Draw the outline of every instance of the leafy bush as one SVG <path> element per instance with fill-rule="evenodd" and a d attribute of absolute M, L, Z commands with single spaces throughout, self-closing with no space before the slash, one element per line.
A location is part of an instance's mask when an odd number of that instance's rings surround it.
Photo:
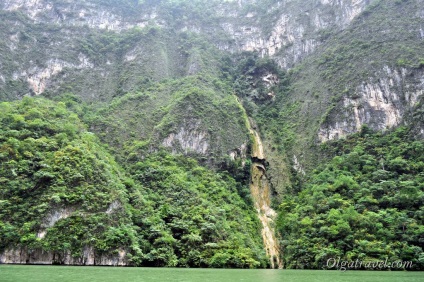
<path fill-rule="evenodd" d="M 290 268 L 325 268 L 327 259 L 339 257 L 343 260 L 395 260 L 412 261 L 415 269 L 424 269 L 422 258 L 423 223 L 422 210 L 424 202 L 424 142 L 411 140 L 405 128 L 400 128 L 386 135 L 364 131 L 346 139 L 332 143 L 326 150 L 338 155 L 330 161 L 313 172 L 298 195 L 292 196 L 287 195 L 279 209 L 278 228 L 284 241 L 283 250 L 286 266 Z"/>

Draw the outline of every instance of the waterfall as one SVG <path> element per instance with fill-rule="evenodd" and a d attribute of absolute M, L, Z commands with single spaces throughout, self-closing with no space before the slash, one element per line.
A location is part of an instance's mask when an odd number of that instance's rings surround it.
<path fill-rule="evenodd" d="M 279 245 L 275 235 L 274 224 L 273 222 L 276 217 L 276 212 L 270 207 L 271 203 L 271 193 L 269 181 L 266 174 L 266 161 L 264 153 L 263 146 L 260 136 L 253 125 L 253 122 L 248 118 L 244 109 L 237 96 L 235 96 L 237 102 L 243 111 L 246 117 L 246 124 L 252 137 L 253 141 L 251 156 L 252 161 L 251 174 L 250 189 L 254 204 L 254 206 L 258 214 L 258 217 L 262 225 L 262 236 L 266 253 L 270 260 L 271 268 L 282 268 L 282 262 L 280 258 Z"/>
<path fill-rule="evenodd" d="M 262 224 L 262 235 L 267 255 L 270 258 L 271 268 L 282 268 L 282 263 L 280 259 L 279 246 L 275 234 L 273 223 L 277 213 L 270 207 L 271 201 L 271 192 L 269 182 L 266 173 L 265 157 L 263 151 L 263 146 L 258 132 L 250 126 L 250 132 L 253 137 L 254 142 L 252 148 L 252 159 L 251 176 L 250 189 L 256 210 L 257 210 L 259 218 Z"/>

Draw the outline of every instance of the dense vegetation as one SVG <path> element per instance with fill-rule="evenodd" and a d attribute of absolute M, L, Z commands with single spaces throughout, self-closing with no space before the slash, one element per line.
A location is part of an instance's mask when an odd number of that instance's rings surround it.
<path fill-rule="evenodd" d="M 242 184 L 236 182 L 229 174 L 217 174 L 199 166 L 195 160 L 180 156 L 173 156 L 166 152 L 151 153 L 147 158 L 138 158 L 143 152 L 143 144 L 135 143 L 129 150 L 125 174 L 93 133 L 87 132 L 85 126 L 73 112 L 69 111 L 63 102 L 56 103 L 43 99 L 26 98 L 20 102 L 9 103 L 5 102 L 0 105 L 1 136 L 0 195 L 0 250 L 19 248 L 29 253 L 39 249 L 56 253 L 57 262 L 61 263 L 67 253 L 73 257 L 83 259 L 83 250 L 93 248 L 96 255 L 114 256 L 117 249 L 126 250 L 130 265 L 171 266 L 252 267 L 263 267 L 267 265 L 259 233 L 260 227 Z M 60 219 L 53 220 L 56 213 L 61 213 Z"/>
<path fill-rule="evenodd" d="M 130 223 L 127 213 L 123 207 L 126 203 L 126 193 L 122 171 L 92 133 L 87 132 L 75 113 L 67 111 L 65 103 L 55 103 L 45 100 L 26 98 L 20 102 L 1 104 L 0 180 L 1 184 L 0 195 L 1 210 L 0 215 L 1 249 L 22 246 L 30 250 L 39 248 L 60 252 L 70 250 L 74 257 L 80 256 L 84 245 L 100 245 L 115 228 L 123 228 Z M 67 213 L 69 217 L 54 224 L 54 212 Z M 98 251 L 107 251 L 116 248 L 111 241 Z M 112 213 L 105 213 L 115 201 L 117 209 Z M 36 233 L 47 231 L 45 238 L 41 239 Z"/>
<path fill-rule="evenodd" d="M 132 191 L 131 203 L 133 208 L 132 217 L 135 224 L 141 228 L 140 234 L 144 240 L 144 247 L 146 251 L 146 265 L 157 266 L 237 267 L 242 268 L 264 267 L 267 263 L 259 233 L 260 226 L 256 219 L 256 215 L 251 206 L 245 203 L 238 194 L 238 190 L 243 188 L 228 175 L 222 174 L 216 174 L 198 166 L 196 162 L 185 157 L 175 157 L 163 152 L 150 156 L 142 162 L 132 164 L 130 170 L 136 181 L 141 182 L 146 189 Z"/>
<path fill-rule="evenodd" d="M 271 138 L 281 138 L 284 149 L 292 156 L 297 155 L 305 170 L 311 170 L 322 160 L 318 146 L 317 133 L 319 129 L 328 124 L 334 124 L 346 119 L 346 116 L 352 116 L 351 105 L 344 105 L 345 99 L 358 99 L 358 87 L 367 83 L 378 85 L 381 81 L 393 79 L 387 72 L 406 74 L 400 79 L 401 83 L 394 83 L 387 86 L 388 91 L 387 95 L 394 93 L 400 96 L 398 108 L 408 108 L 408 95 L 419 92 L 415 78 L 420 77 L 423 67 L 422 62 L 424 58 L 421 51 L 424 46 L 424 42 L 419 31 L 424 22 L 418 11 L 421 7 L 419 3 L 414 1 L 385 1 L 375 0 L 343 30 L 336 32 L 334 28 L 322 29 L 320 33 L 330 32 L 315 53 L 309 56 L 289 71 L 290 87 L 285 92 L 281 94 L 282 98 L 269 108 L 274 108 L 276 118 L 270 120 L 271 125 L 278 125 L 284 132 L 271 133 Z M 399 118 L 410 124 L 412 112 L 418 113 L 422 112 L 423 102 L 416 104 L 413 110 L 408 110 Z M 379 129 L 377 120 L 373 120 L 367 124 L 372 129 Z M 370 113 L 371 119 L 379 114 L 367 108 Z M 367 107 L 367 101 L 359 101 L 361 107 Z M 402 15 L 411 15 L 406 17 Z"/>
<path fill-rule="evenodd" d="M 387 134 L 372 132 L 364 126 L 362 132 L 348 138 L 324 146 L 323 151 L 336 156 L 312 173 L 304 184 L 302 191 L 295 196 L 287 195 L 279 209 L 278 229 L 282 234 L 285 265 L 290 268 L 325 268 L 328 258 L 340 258 L 347 261 L 359 260 L 368 261 L 377 260 L 402 261 L 412 261 L 415 269 L 423 269 L 424 265 L 423 247 L 424 233 L 423 211 L 424 203 L 424 141 L 411 141 L 407 128 L 402 127 Z"/>
<path fill-rule="evenodd" d="M 415 269 L 423 269 L 424 144 L 416 137 L 423 136 L 424 100 L 422 95 L 424 18 L 419 0 L 371 0 L 364 11 L 346 26 L 333 20 L 345 16 L 346 1 L 305 1 L 131 0 L 87 0 L 74 3 L 63 0 L 52 0 L 54 9 L 37 12 L 36 18 L 20 9 L 0 12 L 0 101 L 23 100 L 0 103 L 0 252 L 17 248 L 28 254 L 40 250 L 55 253 L 56 263 L 62 263 L 67 255 L 83 262 L 89 249 L 98 257 L 113 258 L 124 251 L 129 265 L 144 266 L 222 267 L 258 268 L 269 266 L 249 190 L 251 160 L 248 121 L 260 135 L 264 145 L 266 174 L 273 190 L 273 206 L 279 214 L 276 226 L 286 268 L 325 268 L 328 258 L 413 261 Z M 365 113 L 371 116 L 384 113 L 384 107 L 401 111 L 399 124 L 408 126 L 381 133 L 369 130 L 385 123 L 376 119 L 355 136 L 322 144 L 317 136 L 321 126 L 344 122 L 351 113 L 352 105 L 346 106 L 343 99 L 359 100 L 358 109 L 370 110 L 365 99 L 360 99 L 357 88 L 365 84 L 379 85 L 382 80 L 393 81 L 383 90 L 399 95 L 394 101 L 380 101 L 384 106 Z M 266 57 L 267 47 L 261 44 L 269 39 L 275 27 L 287 29 L 280 39 L 285 42 L 272 57 Z M 238 52 L 259 44 L 257 52 Z M 293 69 L 283 70 L 278 63 L 283 62 Z M 89 11 L 79 19 L 76 11 Z M 42 93 L 43 98 L 25 98 Z"/>
<path fill-rule="evenodd" d="M 228 160 L 228 152 L 236 150 L 243 144 L 247 145 L 249 140 L 244 113 L 231 93 L 231 89 L 228 83 L 203 71 L 202 73 L 179 79 L 167 80 L 149 85 L 134 93 L 129 93 L 121 97 L 114 99 L 111 103 L 95 112 L 82 113 L 91 129 L 97 133 L 103 141 L 111 145 L 118 157 L 124 156 L 122 149 L 129 146 L 134 142 L 144 141 L 151 148 L 157 148 L 166 138 L 180 134 L 180 140 L 175 140 L 167 147 L 172 147 L 172 151 L 195 157 L 204 164 L 217 167 L 225 165 Z M 197 145 L 189 144 L 196 138 L 200 138 Z"/>

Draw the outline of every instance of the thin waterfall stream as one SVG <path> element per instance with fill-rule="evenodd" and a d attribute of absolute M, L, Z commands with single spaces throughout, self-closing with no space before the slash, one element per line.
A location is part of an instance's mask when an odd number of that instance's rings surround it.
<path fill-rule="evenodd" d="M 276 216 L 276 212 L 270 207 L 271 203 L 271 192 L 269 182 L 266 175 L 265 157 L 263 151 L 263 146 L 258 132 L 250 126 L 250 132 L 253 137 L 254 141 L 252 149 L 252 156 L 251 179 L 250 188 L 256 210 L 257 210 L 259 218 L 262 224 L 262 235 L 267 255 L 270 258 L 271 268 L 282 268 L 282 263 L 280 259 L 279 245 L 275 235 L 275 231 L 273 225 L 273 221 Z"/>
<path fill-rule="evenodd" d="M 237 102 L 245 113 L 247 118 L 246 122 L 253 139 L 253 143 L 251 157 L 252 161 L 251 170 L 251 174 L 250 189 L 256 211 L 257 211 L 259 220 L 261 221 L 262 227 L 262 236 L 266 253 L 270 260 L 271 268 L 283 268 L 282 261 L 281 261 L 278 241 L 275 235 L 274 224 L 274 220 L 276 217 L 276 212 L 271 207 L 271 193 L 269 181 L 266 174 L 266 161 L 262 141 L 251 120 L 247 116 L 246 112 L 239 100 L 237 96 L 235 96 Z"/>

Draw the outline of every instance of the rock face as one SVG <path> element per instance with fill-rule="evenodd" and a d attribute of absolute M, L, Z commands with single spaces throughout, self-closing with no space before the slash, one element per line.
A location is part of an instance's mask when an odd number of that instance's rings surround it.
<path fill-rule="evenodd" d="M 14 247 L 9 247 L 0 252 L 0 264 L 49 264 L 72 265 L 87 265 L 122 266 L 129 265 L 127 258 L 127 251 L 121 248 L 117 249 L 113 254 L 96 253 L 93 247 L 86 245 L 81 251 L 81 255 L 77 257 L 71 255 L 71 250 L 61 251 L 47 251 L 40 249 L 30 249 L 26 247 L 22 247 L 18 246 Z M 49 228 L 53 227 L 58 221 L 63 220 L 73 215 L 74 213 L 81 214 L 81 211 L 77 211 L 77 207 L 66 207 L 62 208 L 52 209 L 43 219 L 37 234 L 37 239 L 40 240 L 44 239 L 47 233 Z M 105 212 L 109 216 L 123 206 L 118 200 L 114 200 Z"/>
<path fill-rule="evenodd" d="M 287 69 L 292 67 L 306 56 L 314 52 L 316 48 L 325 38 L 325 34 L 331 29 L 334 31 L 345 27 L 358 15 L 362 12 L 370 1 L 364 0 L 353 0 L 335 1 L 331 0 L 309 1 L 305 1 L 286 0 L 276 2 L 273 6 L 269 7 L 265 17 L 265 22 L 269 17 L 275 20 L 267 25 L 272 26 L 269 32 L 257 26 L 257 22 L 262 20 L 263 15 L 250 13 L 244 16 L 249 20 L 249 25 L 241 26 L 229 24 L 228 23 L 223 26 L 230 35 L 236 40 L 238 50 L 249 51 L 257 51 L 263 56 L 274 56 L 280 66 Z M 239 17 L 244 15 L 236 15 Z"/>
<path fill-rule="evenodd" d="M 28 70 L 25 70 L 20 73 L 14 73 L 13 77 L 16 79 L 26 79 L 28 83 L 29 87 L 35 95 L 40 95 L 50 86 L 52 78 L 57 75 L 61 72 L 66 70 L 66 68 L 77 70 L 88 69 L 93 68 L 94 66 L 87 57 L 80 53 L 78 57 L 80 64 L 69 63 L 58 59 L 52 59 L 47 62 L 44 68 L 34 66 Z"/>
<path fill-rule="evenodd" d="M 109 102 L 114 98 L 149 87 L 149 83 L 188 76 L 203 75 L 203 71 L 221 75 L 220 63 L 221 53 L 257 52 L 261 57 L 271 57 L 282 69 L 291 70 L 318 52 L 330 38 L 343 31 L 353 23 L 364 20 L 360 15 L 379 0 L 292 0 L 270 1 L 251 0 L 227 1 L 201 1 L 203 10 L 211 11 L 206 20 L 191 10 L 190 6 L 177 9 L 171 1 L 111 1 L 3 0 L 1 6 L 0 34 L 5 40 L 0 42 L 0 100 L 12 100 L 23 96 L 72 92 L 91 102 Z M 313 94 L 309 86 L 298 87 L 282 106 L 301 105 L 300 115 L 293 114 L 293 119 L 309 117 L 294 125 L 324 143 L 359 131 L 363 125 L 382 131 L 413 121 L 417 123 L 416 135 L 424 137 L 424 118 L 416 108 L 423 103 L 424 75 L 422 64 L 415 67 L 402 67 L 393 63 L 383 66 L 378 62 L 379 70 L 365 76 L 349 85 L 350 92 L 344 93 L 329 111 L 330 99 L 341 93 L 331 93 L 331 80 L 321 84 L 319 75 L 311 71 L 306 73 L 305 85 L 315 75 L 311 88 L 328 88 Z M 171 149 L 174 153 L 197 154 L 205 158 L 224 155 L 234 160 L 247 158 L 247 127 L 244 123 L 222 122 L 213 128 L 201 120 L 208 112 L 198 115 L 202 107 L 196 104 L 181 118 L 168 120 L 166 124 L 170 129 L 164 133 L 160 118 L 150 127 L 140 127 L 143 134 L 137 135 L 137 130 L 127 133 L 123 121 L 116 126 L 119 132 L 145 139 L 150 132 L 159 137 L 153 142 Z M 286 165 L 277 166 L 276 156 L 272 156 L 273 141 L 265 139 L 263 144 L 257 131 L 253 128 L 250 136 L 255 140 L 252 150 L 251 190 L 262 226 L 265 247 L 273 267 L 281 267 L 278 244 L 273 228 L 275 213 L 270 206 L 271 188 L 286 185 L 277 175 L 289 178 L 290 171 Z M 94 265 L 126 265 L 126 250 L 119 250 L 117 255 L 96 254 L 91 246 L 85 246 L 80 257 L 71 257 L 69 253 L 47 252 L 16 247 L 7 249 L 0 255 L 0 263 L 18 263 Z M 273 73 L 264 73 L 259 78 L 265 89 L 265 99 L 256 99 L 256 103 L 272 103 L 278 100 L 273 90 L 280 84 L 279 77 Z M 73 213 L 73 209 L 60 209 L 47 215 L 37 235 L 38 239 L 45 238 L 47 230 L 60 220 L 68 217 Z M 166 112 L 166 105 L 154 105 L 156 97 L 150 97 L 149 104 L 140 104 L 140 107 L 151 107 L 152 111 L 139 117 L 146 118 Z M 301 152 L 294 152 L 289 159 L 298 174 L 306 174 Z M 424 24 L 410 28 L 413 40 L 424 40 Z M 235 107 L 221 108 L 220 116 L 231 117 L 240 116 Z M 299 138 L 296 150 L 302 151 L 313 138 Z M 217 109 L 222 106 L 232 89 L 225 89 Z M 114 201 L 105 212 L 110 214 L 121 205 Z M 220 83 L 217 78 L 212 84 L 210 94 L 214 95 Z M 370 50 L 366 40 L 361 38 L 354 43 Z M 385 27 L 375 26 L 379 33 L 393 33 Z M 424 11 L 416 9 L 416 18 L 424 19 Z M 323 123 L 318 119 L 327 110 Z M 324 64 L 327 58 L 314 58 Z M 140 2 L 155 2 L 148 7 Z M 122 108 L 118 108 L 116 116 L 120 117 Z M 314 71 L 324 71 L 318 65 Z M 135 108 L 127 115 L 131 115 L 139 109 Z M 182 101 L 181 108 L 185 109 L 186 103 Z M 329 97 L 318 100 L 319 95 Z M 265 167 L 268 160 L 272 167 Z"/>
<path fill-rule="evenodd" d="M 336 139 L 361 130 L 362 125 L 369 125 L 372 129 L 383 131 L 396 126 L 406 123 L 405 117 L 410 117 L 414 109 L 418 104 L 424 93 L 424 71 L 407 69 L 403 68 L 395 69 L 385 66 L 376 79 L 365 81 L 357 86 L 353 94 L 343 98 L 339 104 L 329 115 L 326 122 L 320 127 L 319 136 L 320 141 L 326 141 Z"/>
<path fill-rule="evenodd" d="M 9 68 L 0 66 L 0 83 L 19 83 L 23 84 L 17 96 L 32 94 L 39 95 L 47 89 L 55 89 L 66 80 L 76 80 L 69 74 L 91 69 L 90 79 L 110 81 L 100 92 L 107 93 L 119 87 L 119 83 L 112 80 L 120 75 L 112 71 L 122 64 L 140 66 L 143 70 L 148 65 L 167 62 L 176 64 L 171 68 L 178 68 L 183 62 L 168 58 L 169 47 L 162 50 L 163 46 L 157 46 L 150 42 L 137 42 L 122 55 L 107 54 L 108 60 L 94 62 L 81 52 L 75 52 L 81 45 L 80 39 L 88 37 L 90 33 L 99 31 L 119 33 L 124 33 L 134 29 L 149 27 L 173 28 L 179 32 L 190 32 L 207 35 L 219 49 L 231 52 L 252 51 L 258 52 L 263 56 L 272 56 L 284 68 L 290 68 L 314 51 L 321 44 L 329 30 L 335 31 L 348 25 L 368 4 L 369 0 L 345 0 L 341 1 L 313 0 L 296 1 L 292 0 L 277 1 L 264 8 L 260 1 L 224 2 L 210 2 L 216 22 L 204 22 L 190 15 L 191 9 L 183 10 L 185 20 L 176 25 L 170 22 L 168 9 L 173 7 L 156 3 L 145 6 L 134 3 L 120 2 L 114 5 L 107 2 L 89 1 L 78 2 L 43 0 L 7 0 L 0 4 L 0 9 L 10 15 L 21 16 L 6 20 L 11 32 L 4 34 L 10 38 L 7 51 L 13 56 L 20 53 L 24 55 L 13 60 L 24 59 L 12 73 Z M 170 66 L 165 65 L 156 70 L 146 69 L 143 75 L 148 71 L 153 78 L 164 78 L 172 76 L 172 71 L 167 70 Z M 197 56 L 189 56 L 188 60 L 183 68 L 187 74 L 197 73 L 200 68 L 199 60 L 192 60 Z M 40 35 L 32 36 L 27 33 L 27 26 L 43 27 L 43 31 Z M 156 62 L 149 61 L 144 54 L 153 52 L 157 50 Z M 137 81 L 125 79 L 129 85 L 123 85 L 125 89 L 131 89 Z M 56 38 L 52 33 L 62 32 L 62 38 Z M 177 56 L 183 57 L 187 55 L 183 52 Z M 136 67 L 130 72 L 138 72 Z M 90 45 L 84 44 L 82 50 Z M 153 45 L 150 51 L 147 46 Z M 182 73 L 181 69 L 174 73 Z M 106 95 L 113 96 L 114 92 Z M 84 79 L 82 75 L 78 80 Z M 97 95 L 93 92 L 89 95 Z M 74 91 L 79 88 L 75 86 Z"/>
<path fill-rule="evenodd" d="M 83 1 L 79 2 L 43 0 L 5 0 L 0 5 L 1 10 L 7 14 L 19 13 L 22 17 L 7 19 L 7 25 L 13 27 L 6 35 L 9 39 L 4 50 L 18 66 L 6 67 L 7 61 L 0 67 L 0 88 L 4 88 L 8 98 L 12 99 L 26 95 L 40 95 L 48 89 L 55 92 L 63 84 L 90 101 L 105 100 L 139 87 L 140 77 L 148 77 L 155 80 L 199 73 L 206 63 L 202 61 L 202 55 L 197 51 L 183 52 L 177 48 L 165 47 L 153 36 L 131 42 L 120 54 L 105 54 L 107 59 L 95 61 L 85 53 L 88 43 L 78 41 L 94 32 L 111 32 L 115 34 L 123 34 L 135 28 L 159 27 L 183 33 L 190 32 L 206 36 L 217 48 L 230 52 L 253 51 L 263 56 L 271 56 L 282 68 L 290 69 L 315 52 L 328 38 L 349 26 L 370 5 L 378 4 L 377 0 L 293 0 L 271 1 L 265 7 L 261 1 L 208 1 L 214 21 L 205 22 L 191 15 L 192 11 L 188 8 L 177 10 L 184 15 L 181 21 L 173 22 L 168 13 L 175 7 L 160 3 L 145 5 L 134 3 L 120 2 L 114 5 L 107 2 Z M 406 114 L 412 110 L 422 93 L 422 72 L 418 70 L 396 69 L 387 65 L 381 71 L 358 84 L 353 92 L 343 98 L 320 127 L 318 137 L 320 141 L 327 141 L 358 131 L 363 124 L 369 124 L 373 129 L 382 130 L 401 124 Z M 184 151 L 191 150 L 204 155 L 208 148 L 205 132 L 195 132 L 188 128 L 181 127 L 180 131 L 168 136 L 162 143 L 166 146 L 179 143 Z M 34 37 L 28 34 L 27 26 L 43 25 L 43 33 Z M 48 31 L 47 27 L 59 27 L 64 36 L 49 41 L 42 37 L 49 37 L 58 30 Z M 264 76 L 264 83 L 275 84 L 275 77 Z M 415 37 L 424 38 L 423 25 L 415 33 Z M 415 17 L 422 19 L 424 11 L 418 8 Z M 29 49 L 40 50 L 46 54 L 30 53 Z M 272 99 L 276 94 L 270 91 L 269 95 Z M 102 81 L 94 86 L 92 81 Z M 24 61 L 18 63 L 21 56 Z"/>
<path fill-rule="evenodd" d="M 206 155 L 209 145 L 208 141 L 209 137 L 207 132 L 200 130 L 198 124 L 191 124 L 190 128 L 182 127 L 180 128 L 177 133 L 171 133 L 163 142 L 164 147 L 176 148 L 180 148 L 186 154 L 190 152 L 200 153 L 198 154 Z"/>
<path fill-rule="evenodd" d="M 0 256 L 0 263 L 7 264 L 53 264 L 76 265 L 89 265 L 93 266 L 97 265 L 108 266 L 123 266 L 128 265 L 128 261 L 126 259 L 126 251 L 121 249 L 118 250 L 118 254 L 114 256 L 110 256 L 98 254 L 95 253 L 92 247 L 87 246 L 83 249 L 81 257 L 72 257 L 69 251 L 63 252 L 47 252 L 40 249 L 31 250 L 18 248 L 5 250 Z"/>
<path fill-rule="evenodd" d="M 47 215 L 43 221 L 43 223 L 37 235 L 37 238 L 43 239 L 45 237 L 46 233 L 46 228 L 53 227 L 58 220 L 67 218 L 71 215 L 74 210 L 75 209 L 69 208 L 62 208 L 64 209 L 54 210 Z"/>
<path fill-rule="evenodd" d="M 48 22 L 54 24 L 68 26 L 76 26 L 102 29 L 114 31 L 119 31 L 135 27 L 143 27 L 147 24 L 144 22 L 156 16 L 154 15 L 146 15 L 136 22 L 132 23 L 125 19 L 124 16 L 116 11 L 112 11 L 107 5 L 99 3 L 82 2 L 67 2 L 57 3 L 57 1 L 45 0 L 5 0 L 1 9 L 8 11 L 21 11 L 30 19 L 36 23 Z"/>

